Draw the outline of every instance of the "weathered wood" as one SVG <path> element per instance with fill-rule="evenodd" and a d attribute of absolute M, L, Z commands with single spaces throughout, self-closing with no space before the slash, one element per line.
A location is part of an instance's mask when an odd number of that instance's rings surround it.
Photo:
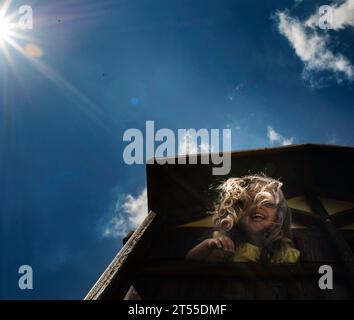
<path fill-rule="evenodd" d="M 124 246 L 134 233 L 134 231 L 129 231 L 131 232 L 128 232 L 124 238 L 122 240 L 123 246 Z"/>
<path fill-rule="evenodd" d="M 151 211 L 147 216 L 143 222 L 129 239 L 110 264 L 89 292 L 84 300 L 112 299 L 123 299 L 127 292 L 133 280 L 141 265 L 135 262 L 139 259 L 139 255 L 147 244 L 149 238 L 149 234 L 152 229 L 153 223 L 155 221 L 156 214 Z"/>

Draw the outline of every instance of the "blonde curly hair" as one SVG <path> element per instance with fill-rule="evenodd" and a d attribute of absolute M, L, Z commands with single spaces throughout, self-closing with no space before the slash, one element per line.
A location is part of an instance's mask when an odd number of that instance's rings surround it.
<path fill-rule="evenodd" d="M 241 219 L 251 206 L 268 206 L 266 205 L 277 206 L 283 198 L 281 190 L 282 183 L 277 180 L 272 179 L 262 175 L 250 175 L 239 178 L 230 178 L 218 186 L 219 198 L 215 205 L 215 208 L 213 220 L 216 227 L 224 231 L 230 231 L 239 219 Z"/>
<path fill-rule="evenodd" d="M 251 207 L 258 206 L 270 206 L 276 208 L 276 218 L 271 227 L 264 233 L 264 241 L 262 257 L 268 259 L 286 248 L 290 246 L 293 247 L 290 228 L 291 220 L 291 212 L 281 189 L 283 184 L 279 181 L 269 177 L 262 173 L 260 174 L 249 175 L 238 178 L 230 178 L 219 185 L 216 189 L 218 193 L 218 198 L 214 205 L 214 210 L 212 211 L 215 228 L 222 233 L 231 236 L 235 235 L 235 230 L 238 229 L 238 244 L 245 239 L 240 238 L 239 234 L 243 232 L 238 223 Z"/>

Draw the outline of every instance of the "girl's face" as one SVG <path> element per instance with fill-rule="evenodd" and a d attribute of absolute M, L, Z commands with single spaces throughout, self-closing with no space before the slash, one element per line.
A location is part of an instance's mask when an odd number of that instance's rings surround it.
<path fill-rule="evenodd" d="M 276 217 L 276 210 L 277 210 L 275 206 L 255 206 L 250 208 L 246 215 L 242 219 L 242 223 L 246 230 L 251 233 L 258 233 L 266 230 L 274 224 Z"/>

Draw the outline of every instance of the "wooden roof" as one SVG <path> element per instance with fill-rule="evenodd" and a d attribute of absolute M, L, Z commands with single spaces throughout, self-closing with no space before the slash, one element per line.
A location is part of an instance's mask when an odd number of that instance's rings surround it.
<path fill-rule="evenodd" d="M 188 164 L 171 164 L 160 165 L 156 163 L 147 165 L 148 209 L 166 217 L 172 224 L 181 224 L 202 218 L 211 207 L 215 194 L 211 187 L 230 177 L 237 177 L 252 173 L 263 172 L 272 177 L 280 180 L 284 183 L 283 190 L 287 199 L 302 196 L 311 185 L 311 190 L 319 197 L 354 202 L 354 148 L 331 145 L 303 144 L 261 149 L 231 152 L 232 165 L 230 174 L 226 176 L 216 176 L 212 175 L 213 164 Z M 175 157 L 177 163 L 179 159 L 187 157 Z M 199 155 L 195 155 L 200 159 Z"/>

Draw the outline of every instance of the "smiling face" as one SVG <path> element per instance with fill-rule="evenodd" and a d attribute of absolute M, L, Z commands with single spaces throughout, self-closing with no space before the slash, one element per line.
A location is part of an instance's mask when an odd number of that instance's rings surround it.
<path fill-rule="evenodd" d="M 282 209 L 283 203 L 286 204 L 284 196 L 281 190 L 282 183 L 272 178 L 259 174 L 261 175 L 250 175 L 239 178 L 229 178 L 218 186 L 219 197 L 215 204 L 213 220 L 216 228 L 228 233 L 239 223 L 242 228 L 248 235 L 263 238 L 265 230 L 274 226 L 270 232 L 273 233 L 279 233 L 279 227 L 281 230 L 283 223 L 283 214 L 287 212 Z"/>
<path fill-rule="evenodd" d="M 262 232 L 266 230 L 273 225 L 276 219 L 276 210 L 277 210 L 275 206 L 255 206 L 251 207 L 242 219 L 241 222 L 246 231 L 252 234 Z"/>

